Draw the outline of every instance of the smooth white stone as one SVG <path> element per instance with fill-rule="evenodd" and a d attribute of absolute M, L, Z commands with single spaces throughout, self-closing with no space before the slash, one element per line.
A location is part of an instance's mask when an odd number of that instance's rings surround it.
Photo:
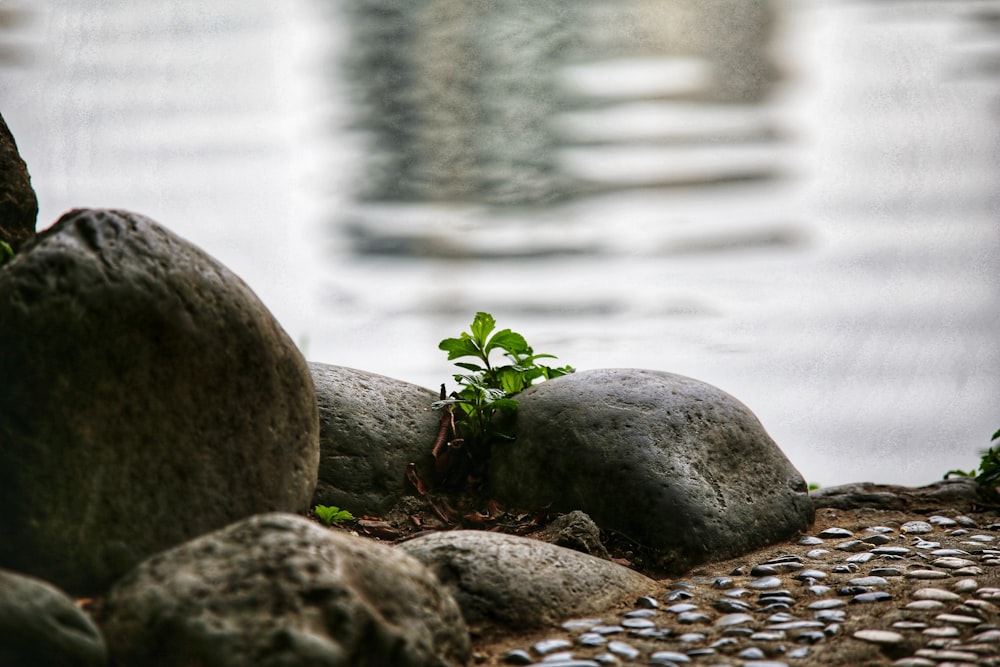
<path fill-rule="evenodd" d="M 979 587 L 978 582 L 974 579 L 963 579 L 954 583 L 952 587 L 955 591 L 962 593 L 968 593 L 976 591 Z"/>
<path fill-rule="evenodd" d="M 897 632 L 882 630 L 873 630 L 862 630 L 854 632 L 852 637 L 868 642 L 882 645 L 891 644 L 897 644 L 903 640 L 903 635 Z"/>
<path fill-rule="evenodd" d="M 952 575 L 946 572 L 934 570 L 916 570 L 905 573 L 904 577 L 910 578 L 928 580 L 935 579 L 942 579 L 951 577 Z"/>
<path fill-rule="evenodd" d="M 909 603 L 904 607 L 907 609 L 919 611 L 934 611 L 942 608 L 945 606 L 943 602 L 936 600 L 926 599 L 928 600 L 917 600 Z"/>
<path fill-rule="evenodd" d="M 957 602 L 962 600 L 961 596 L 953 592 L 938 588 L 933 588 L 932 587 L 919 589 L 913 592 L 912 597 L 919 600 L 936 600 L 944 602 Z"/>
<path fill-rule="evenodd" d="M 973 566 L 975 562 L 967 559 L 950 556 L 934 559 L 931 564 L 936 567 L 940 567 L 948 569 L 958 569 Z"/>
<path fill-rule="evenodd" d="M 982 619 L 974 617 L 955 614 L 940 614 L 935 616 L 935 620 L 945 623 L 952 623 L 966 625 L 978 625 L 982 623 Z"/>
<path fill-rule="evenodd" d="M 958 629 L 952 626 L 944 626 L 942 627 L 933 627 L 924 629 L 922 633 L 924 636 L 936 638 L 950 638 L 957 637 L 961 634 Z"/>

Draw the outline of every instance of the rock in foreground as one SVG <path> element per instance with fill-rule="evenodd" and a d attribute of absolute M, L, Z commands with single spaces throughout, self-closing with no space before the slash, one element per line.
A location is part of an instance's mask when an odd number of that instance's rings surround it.
<path fill-rule="evenodd" d="M 572 550 L 532 539 L 492 532 L 460 530 L 429 534 L 403 543 L 399 548 L 424 563 L 434 571 L 459 603 L 466 621 L 471 625 L 494 623 L 517 629 L 535 628 L 574 616 L 598 613 L 619 602 L 648 594 L 658 587 L 654 581 L 621 565 Z"/>
<path fill-rule="evenodd" d="M 84 667 L 103 667 L 108 659 L 103 638 L 89 617 L 75 605 L 72 599 L 46 582 L 12 572 L 0 570 L 0 665 L 11 666 Z"/>
<path fill-rule="evenodd" d="M 748 408 L 726 393 L 700 381 L 668 373 L 643 370 L 609 369 L 577 373 L 541 383 L 520 393 L 515 443 L 494 446 L 489 479 L 499 500 L 518 507 L 550 507 L 556 511 L 583 510 L 605 530 L 617 531 L 653 551 L 653 562 L 668 572 L 678 573 L 698 563 L 730 557 L 781 540 L 811 524 L 813 511 L 804 481 Z"/>
<path fill-rule="evenodd" d="M 269 514 L 250 518 L 147 560 L 114 586 L 106 602 L 102 625 L 114 664 L 154 667 L 186 667 L 191 665 L 276 667 L 298 665 L 346 666 L 453 667 L 466 664 L 470 653 L 468 633 L 456 603 L 443 590 L 434 575 L 413 558 L 382 544 L 332 531 L 295 515 Z"/>
<path fill-rule="evenodd" d="M 244 517 L 266 511 L 298 511 L 306 508 L 315 487 L 318 461 L 318 421 L 315 393 L 305 360 L 271 314 L 241 280 L 207 254 L 145 217 L 122 211 L 84 210 L 70 212 L 0 268 L 0 517 L 0 565 L 36 575 L 74 593 L 99 592 L 144 557 Z"/>

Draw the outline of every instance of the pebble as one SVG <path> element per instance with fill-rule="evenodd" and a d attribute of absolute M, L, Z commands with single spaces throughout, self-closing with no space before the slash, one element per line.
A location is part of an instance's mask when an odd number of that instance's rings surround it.
<path fill-rule="evenodd" d="M 943 602 L 956 602 L 962 599 L 960 595 L 944 589 L 936 588 L 922 588 L 913 592 L 911 597 L 918 600 L 935 600 Z"/>
<path fill-rule="evenodd" d="M 944 608 L 944 603 L 937 600 L 926 599 L 924 600 L 916 600 L 907 604 L 905 607 L 907 609 L 921 611 L 932 611 Z"/>
<path fill-rule="evenodd" d="M 545 655 L 554 651 L 571 647 L 572 645 L 570 641 L 560 638 L 537 641 L 533 646 L 534 651 L 540 655 Z"/>
<path fill-rule="evenodd" d="M 931 562 L 932 566 L 950 569 L 959 569 L 975 565 L 973 561 L 966 559 L 954 557 L 940 557 Z"/>
<path fill-rule="evenodd" d="M 775 576 L 767 576 L 755 579 L 747 584 L 748 587 L 754 589 L 764 589 L 777 588 L 782 585 L 781 579 Z"/>
<path fill-rule="evenodd" d="M 923 569 L 919 570 L 915 570 L 905 573 L 905 577 L 910 578 L 927 580 L 938 579 L 943 579 L 951 577 L 950 573 L 934 570 L 926 570 Z"/>
<path fill-rule="evenodd" d="M 656 651 L 650 657 L 650 665 L 662 665 L 671 663 L 684 664 L 689 663 L 690 659 L 686 654 L 672 651 Z"/>
<path fill-rule="evenodd" d="M 878 591 L 874 592 L 870 592 L 854 595 L 851 601 L 853 603 L 871 603 L 891 601 L 892 597 L 889 593 L 882 591 Z"/>
<path fill-rule="evenodd" d="M 851 531 L 843 528 L 836 527 L 832 527 L 824 530 L 819 533 L 818 536 L 825 539 L 836 538 L 842 538 L 851 537 L 855 534 Z"/>
<path fill-rule="evenodd" d="M 882 659 L 894 667 L 1000 667 L 1000 568 L 1000 552 L 990 531 L 1000 531 L 1000 521 L 974 535 L 975 520 L 937 516 L 903 523 L 899 528 L 879 526 L 826 529 L 767 561 L 743 563 L 726 576 L 699 574 L 667 584 L 669 590 L 636 598 L 631 608 L 602 617 L 574 619 L 561 624 L 562 633 L 509 652 L 500 659 L 503 664 L 548 667 L 634 667 L 639 665 L 682 666 L 806 667 L 829 649 L 829 642 L 854 640 L 882 647 Z M 881 605 L 863 613 L 868 622 L 858 627 L 858 605 Z"/>
<path fill-rule="evenodd" d="M 613 654 L 628 660 L 634 660 L 640 656 L 640 651 L 628 643 L 619 641 L 613 641 L 608 644 L 607 649 L 609 652 Z"/>
<path fill-rule="evenodd" d="M 882 630 L 861 630 L 853 633 L 853 637 L 871 643 L 883 645 L 888 645 L 897 644 L 903 641 L 903 635 L 897 632 Z"/>
<path fill-rule="evenodd" d="M 900 531 L 909 534 L 924 534 L 932 532 L 934 529 L 930 523 L 923 521 L 908 521 L 901 526 Z"/>

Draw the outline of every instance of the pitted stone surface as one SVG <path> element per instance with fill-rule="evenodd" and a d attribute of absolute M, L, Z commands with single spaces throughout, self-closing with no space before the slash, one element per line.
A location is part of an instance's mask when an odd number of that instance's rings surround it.
<path fill-rule="evenodd" d="M 247 519 L 146 560 L 113 587 L 100 619 L 114 664 L 156 667 L 187 667 L 191 665 L 280 667 L 295 665 L 346 667 L 353 665 L 399 665 L 407 667 L 459 667 L 469 660 L 469 636 L 457 605 L 427 568 L 397 549 L 325 528 L 293 514 L 263 514 Z"/>
<path fill-rule="evenodd" d="M 804 481 L 750 411 L 730 395 L 710 385 L 678 375 L 644 370 L 605 369 L 572 374 L 533 386 L 520 394 L 515 447 L 494 447 L 490 471 L 491 484 L 499 499 L 515 506 L 533 507 L 550 505 L 556 511 L 584 510 L 602 528 L 621 532 L 655 553 L 663 569 L 674 572 L 711 558 L 724 558 L 784 539 L 810 524 L 813 510 Z"/>
<path fill-rule="evenodd" d="M 144 557 L 251 514 L 275 510 L 300 511 L 307 507 L 315 487 L 319 452 L 316 397 L 307 365 L 291 339 L 243 281 L 201 250 L 146 217 L 123 211 L 81 210 L 71 212 L 27 244 L 0 269 L 0 379 L 0 565 L 44 578 L 73 593 L 99 592 Z"/>
<path fill-rule="evenodd" d="M 434 533 L 404 542 L 399 548 L 421 561 L 434 571 L 459 603 L 469 624 L 497 623 L 514 628 L 538 627 L 574 615 L 583 615 L 602 610 L 625 599 L 633 600 L 657 589 L 656 582 L 623 566 L 566 548 L 518 536 L 480 531 L 461 530 Z"/>

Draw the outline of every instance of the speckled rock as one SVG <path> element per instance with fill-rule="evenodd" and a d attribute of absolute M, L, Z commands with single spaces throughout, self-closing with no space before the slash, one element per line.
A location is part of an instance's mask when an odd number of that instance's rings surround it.
<path fill-rule="evenodd" d="M 663 569 L 678 572 L 696 563 L 732 556 L 785 538 L 809 525 L 814 514 L 804 481 L 750 411 L 729 394 L 703 382 L 668 373 L 643 370 L 606 369 L 572 374 L 533 386 L 520 394 L 515 447 L 494 447 L 490 473 L 492 488 L 502 502 L 521 507 L 551 506 L 555 511 L 583 510 L 602 528 L 616 530 L 654 551 Z"/>
<path fill-rule="evenodd" d="M 636 598 L 656 589 L 656 582 L 625 567 L 575 551 L 536 540 L 499 533 L 460 530 L 430 534 L 402 543 L 399 548 L 423 562 L 434 571 L 459 603 L 466 621 L 472 625 L 497 623 L 514 628 L 538 627 L 572 616 L 597 612 L 623 600 Z"/>
<path fill-rule="evenodd" d="M 1000 495 L 995 490 L 967 478 L 955 478 L 936 482 L 922 487 L 905 487 L 894 485 L 867 483 L 855 483 L 818 489 L 811 494 L 815 506 L 842 509 L 875 509 L 905 511 L 912 508 L 930 505 L 961 506 L 981 505 L 994 506 L 1000 503 Z"/>
<path fill-rule="evenodd" d="M 12 572 L 0 570 L 0 665 L 15 667 L 22 666 L 73 667 L 102 667 L 107 662 L 107 653 L 103 638 L 90 618 L 65 594 L 46 582 Z"/>
<path fill-rule="evenodd" d="M 97 593 L 146 556 L 256 512 L 305 510 L 315 488 L 319 453 L 316 396 L 306 363 L 290 338 L 244 282 L 204 252 L 145 217 L 124 211 L 82 210 L 70 212 L 0 268 L 0 508 L 0 565 L 41 577 L 72 593 Z"/>
<path fill-rule="evenodd" d="M 312 504 L 336 505 L 357 515 L 368 514 L 377 515 L 388 511 L 402 496 L 414 490 L 405 477 L 408 463 L 416 463 L 424 479 L 428 479 L 433 464 L 431 452 L 438 429 L 440 414 L 430 406 L 439 397 L 428 389 L 373 373 L 344 367 L 311 362 L 309 366 L 317 392 L 320 426 L 320 454 L 319 477 Z"/>
<path fill-rule="evenodd" d="M 0 116 L 0 239 L 15 248 L 33 236 L 38 212 L 38 204 L 27 168 L 18 151 L 15 140 L 2 116 Z"/>
<path fill-rule="evenodd" d="M 399 665 L 405 667 L 455 667 L 466 664 L 470 654 L 468 633 L 457 605 L 427 568 L 397 549 L 328 529 L 295 515 L 268 514 L 253 517 L 146 560 L 112 588 L 100 620 L 114 664 L 156 667 L 186 667 L 191 665 L 280 667 L 295 665 L 346 667 L 353 665 Z"/>

